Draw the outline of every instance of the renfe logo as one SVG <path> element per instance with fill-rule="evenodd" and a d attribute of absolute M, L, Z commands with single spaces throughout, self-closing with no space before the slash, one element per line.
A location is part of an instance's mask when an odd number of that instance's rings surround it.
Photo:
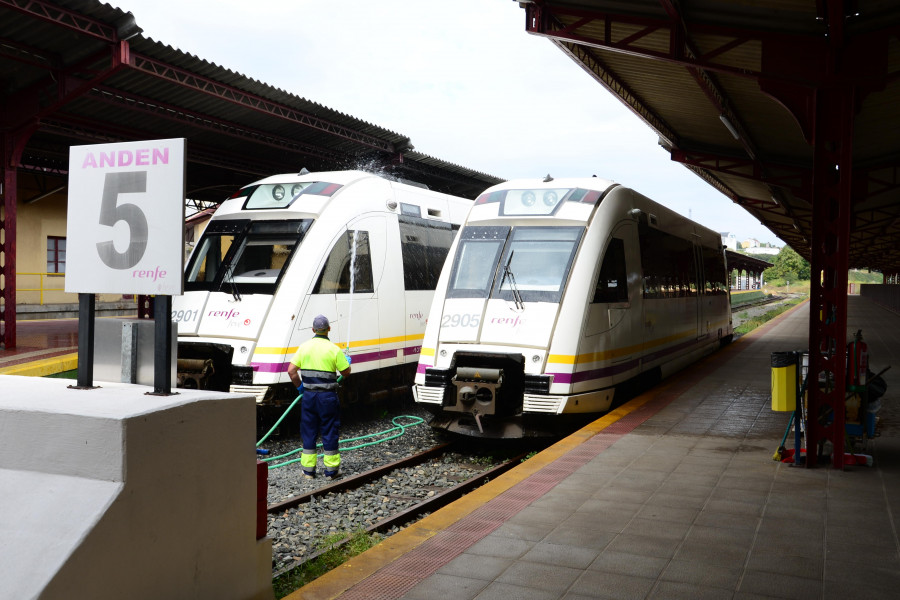
<path fill-rule="evenodd" d="M 497 317 L 491 318 L 491 323 L 499 325 L 509 325 L 515 327 L 521 324 L 525 324 L 525 320 L 520 318 L 518 315 L 515 318 L 511 317 Z"/>
<path fill-rule="evenodd" d="M 132 271 L 132 277 L 139 279 L 150 279 L 154 281 L 158 279 L 162 279 L 166 277 L 167 271 L 162 269 L 158 266 L 153 270 L 143 270 L 137 269 Z"/>
<path fill-rule="evenodd" d="M 212 317 L 222 317 L 227 320 L 229 320 L 234 317 L 236 317 L 240 314 L 239 311 L 235 311 L 234 309 L 231 309 L 227 311 L 209 311 L 207 316 Z"/>

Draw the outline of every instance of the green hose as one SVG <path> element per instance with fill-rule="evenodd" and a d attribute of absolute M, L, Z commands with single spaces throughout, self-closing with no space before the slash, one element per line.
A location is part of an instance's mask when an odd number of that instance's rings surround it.
<path fill-rule="evenodd" d="M 302 394 L 300 394 L 285 411 L 268 432 L 256 443 L 257 449 L 262 443 L 268 439 L 268 438 L 294 407 L 302 398 Z"/>
<path fill-rule="evenodd" d="M 393 427 L 389 429 L 363 436 L 341 440 L 339 440 L 339 445 L 363 440 L 394 433 L 393 434 L 374 441 L 364 443 L 351 446 L 339 447 L 339 451 L 348 451 L 376 445 L 400 437 L 404 433 L 406 428 L 412 427 L 426 422 L 421 418 L 416 416 L 406 415 L 393 417 L 392 421 Z M 260 459 L 263 462 L 267 462 L 282 459 L 302 451 L 302 447 L 281 455 Z M 270 470 L 301 461 L 297 458 L 274 465 L 269 465 L 268 468 Z M 402 424 L 398 422 L 398 419 L 410 419 L 414 420 L 412 423 Z M 319 443 L 316 448 L 321 448 L 323 444 Z M 318 458 L 324 455 L 318 454 Z"/>

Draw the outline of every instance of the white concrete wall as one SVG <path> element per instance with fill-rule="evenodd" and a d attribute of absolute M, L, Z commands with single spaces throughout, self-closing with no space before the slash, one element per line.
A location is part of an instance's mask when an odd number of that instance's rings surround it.
<path fill-rule="evenodd" d="M 151 387 L 97 381 L 98 390 L 70 390 L 73 380 L 0 376 L 0 599 L 76 599 L 271 599 L 271 540 L 255 540 L 256 498 L 255 404 L 253 397 L 183 389 L 175 396 L 146 395 Z"/>

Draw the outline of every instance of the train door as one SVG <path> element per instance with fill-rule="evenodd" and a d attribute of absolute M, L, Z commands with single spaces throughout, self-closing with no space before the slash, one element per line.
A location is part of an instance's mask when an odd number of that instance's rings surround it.
<path fill-rule="evenodd" d="M 691 239 L 694 261 L 694 275 L 696 283 L 696 338 L 699 339 L 705 336 L 707 332 L 704 326 L 705 283 L 703 255 L 700 236 L 695 234 L 691 234 Z"/>
<path fill-rule="evenodd" d="M 379 368 L 381 341 L 379 329 L 379 286 L 385 271 L 386 227 L 384 215 L 362 216 L 350 222 L 344 230 L 336 236 L 327 252 L 324 263 L 315 281 L 312 292 L 302 314 L 297 329 L 307 332 L 316 314 L 325 314 L 331 322 L 330 340 L 343 347 L 349 347 L 353 357 L 353 371 L 358 372 Z M 302 343 L 307 337 L 300 335 L 297 343 Z"/>
<path fill-rule="evenodd" d="M 607 241 L 601 261 L 600 271 L 591 297 L 585 331 L 587 347 L 597 354 L 597 359 L 608 363 L 618 372 L 623 365 L 628 371 L 630 362 L 637 366 L 636 359 L 640 351 L 640 344 L 635 341 L 641 334 L 640 312 L 641 300 L 639 258 L 634 224 L 629 222 L 616 227 Z"/>

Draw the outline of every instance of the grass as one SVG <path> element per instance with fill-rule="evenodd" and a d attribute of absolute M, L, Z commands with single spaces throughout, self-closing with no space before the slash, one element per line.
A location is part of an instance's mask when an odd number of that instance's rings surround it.
<path fill-rule="evenodd" d="M 363 528 L 353 532 L 339 532 L 329 535 L 320 542 L 317 548 L 319 556 L 273 579 L 273 591 L 276 599 L 281 599 L 359 554 L 374 546 L 384 538 L 379 534 L 368 534 Z M 348 540 L 345 544 L 341 542 Z"/>
<path fill-rule="evenodd" d="M 803 301 L 803 298 L 796 298 L 786 302 L 778 307 L 767 312 L 760 316 L 754 317 L 744 322 L 735 329 L 735 333 L 743 335 L 762 325 L 770 320 Z"/>

